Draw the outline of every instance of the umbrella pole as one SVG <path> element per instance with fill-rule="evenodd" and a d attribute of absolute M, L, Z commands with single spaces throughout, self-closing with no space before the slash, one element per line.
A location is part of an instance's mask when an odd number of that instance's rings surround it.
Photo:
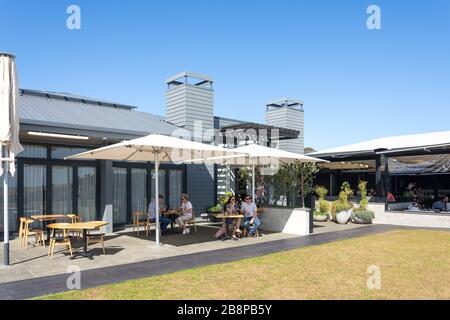
<path fill-rule="evenodd" d="M 3 177 L 4 177 L 3 181 L 4 201 L 4 237 L 3 266 L 9 266 L 9 210 L 9 206 L 8 202 L 9 198 L 8 193 L 8 177 L 9 163 L 5 159 L 4 164 L 5 169 Z M 8 154 L 6 146 L 2 146 L 2 156 L 4 153 L 4 158 L 6 159 L 8 158 Z"/>
<path fill-rule="evenodd" d="M 156 216 L 156 220 L 155 218 L 156 224 L 156 246 L 159 247 L 160 245 L 160 228 L 159 217 L 160 213 L 159 204 L 159 153 L 155 153 L 155 190 Z"/>
<path fill-rule="evenodd" d="M 252 198 L 254 203 L 256 204 L 255 191 L 255 164 L 253 161 L 252 168 Z"/>

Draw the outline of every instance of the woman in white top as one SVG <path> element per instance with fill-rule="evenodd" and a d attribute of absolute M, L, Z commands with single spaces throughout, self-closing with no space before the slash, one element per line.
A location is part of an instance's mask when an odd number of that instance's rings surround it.
<path fill-rule="evenodd" d="M 191 203 L 187 194 L 182 194 L 181 197 L 181 207 L 182 215 L 176 219 L 176 223 L 183 229 L 183 234 L 189 234 L 190 232 L 189 228 L 187 228 L 186 223 L 188 221 L 192 219 L 193 217 L 193 207 Z"/>

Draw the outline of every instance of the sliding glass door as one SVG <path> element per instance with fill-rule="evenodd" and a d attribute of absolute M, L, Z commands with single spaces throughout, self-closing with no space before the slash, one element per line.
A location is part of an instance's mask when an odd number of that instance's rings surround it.
<path fill-rule="evenodd" d="M 132 168 L 131 171 L 131 212 L 133 213 L 137 211 L 147 212 L 147 169 L 142 169 Z"/>
<path fill-rule="evenodd" d="M 183 188 L 183 171 L 181 170 L 170 170 L 169 173 L 169 204 L 170 208 L 175 208 L 180 205 L 180 198 Z"/>
<path fill-rule="evenodd" d="M 66 214 L 73 213 L 73 168 L 68 166 L 52 166 L 52 210 L 54 214 Z"/>
<path fill-rule="evenodd" d="M 46 213 L 47 180 L 47 167 L 44 165 L 30 165 L 24 164 L 24 185 L 23 190 L 24 206 L 24 216 L 29 217 L 33 215 Z"/>
<path fill-rule="evenodd" d="M 166 198 L 166 170 L 162 169 L 159 169 L 159 185 L 158 183 L 159 191 L 158 189 L 159 195 L 161 195 Z M 155 179 L 156 175 L 155 174 L 155 170 L 151 170 L 151 174 L 152 178 L 151 183 L 151 199 L 155 199 Z M 167 203 L 167 199 L 164 199 L 163 204 L 164 207 Z"/>
<path fill-rule="evenodd" d="M 114 224 L 125 224 L 128 222 L 127 215 L 128 202 L 127 199 L 127 168 L 118 168 L 114 167 L 113 170 L 114 181 L 113 202 L 113 214 Z"/>
<path fill-rule="evenodd" d="M 17 171 L 14 177 L 9 176 L 8 194 L 9 204 L 9 231 L 17 231 L 17 216 L 18 212 L 17 203 Z M 3 205 L 4 201 L 3 186 L 3 180 L 4 174 L 0 179 L 0 228 L 0 232 L 3 232 L 4 207 Z"/>
<path fill-rule="evenodd" d="M 82 217 L 83 221 L 91 221 L 96 220 L 96 215 L 97 207 L 96 203 L 97 197 L 97 175 L 95 167 L 78 167 L 78 214 Z"/>

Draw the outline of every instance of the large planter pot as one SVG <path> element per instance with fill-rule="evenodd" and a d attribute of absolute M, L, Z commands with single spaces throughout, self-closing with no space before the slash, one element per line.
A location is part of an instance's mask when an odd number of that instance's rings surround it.
<path fill-rule="evenodd" d="M 358 224 L 372 224 L 372 220 L 368 221 L 370 220 L 364 220 L 356 216 L 353 216 L 352 219 L 353 219 L 353 223 Z"/>
<path fill-rule="evenodd" d="M 347 211 L 343 211 L 336 213 L 336 222 L 339 224 L 347 224 L 350 218 L 349 212 Z"/>
<path fill-rule="evenodd" d="M 313 215 L 313 220 L 316 222 L 326 222 L 328 219 L 328 215 Z"/>
<path fill-rule="evenodd" d="M 352 216 L 353 223 L 358 224 L 372 224 L 373 218 L 366 213 L 367 214 L 361 214 L 353 213 Z"/>

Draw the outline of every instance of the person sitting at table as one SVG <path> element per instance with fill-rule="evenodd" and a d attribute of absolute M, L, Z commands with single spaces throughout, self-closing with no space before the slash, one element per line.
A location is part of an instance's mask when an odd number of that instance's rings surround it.
<path fill-rule="evenodd" d="M 422 208 L 417 199 L 415 199 L 413 203 L 408 206 L 408 211 L 421 211 Z"/>
<path fill-rule="evenodd" d="M 393 193 L 389 192 L 387 192 L 387 201 L 390 202 L 396 202 L 396 199 Z"/>
<path fill-rule="evenodd" d="M 245 216 L 244 221 L 244 225 L 248 230 L 249 228 L 249 236 L 252 237 L 261 224 L 260 220 L 257 215 L 257 208 L 256 204 L 252 201 L 252 197 L 248 195 L 246 195 L 244 199 L 244 201 L 241 206 L 241 211 L 244 215 Z"/>
<path fill-rule="evenodd" d="M 225 207 L 225 214 L 228 215 L 237 215 L 241 212 L 239 212 L 239 207 L 236 202 L 236 197 L 234 196 L 230 196 Z M 223 227 L 227 228 L 226 224 L 233 224 L 234 222 L 232 238 L 234 240 L 238 240 L 238 236 L 242 233 L 240 229 L 241 218 L 234 218 L 232 219 L 225 219 L 225 221 L 223 225 Z"/>
<path fill-rule="evenodd" d="M 171 220 L 163 216 L 162 214 L 165 210 L 164 205 L 164 197 L 161 195 L 159 195 L 159 220 L 161 229 L 161 233 L 166 233 L 168 225 L 170 224 Z M 148 218 L 150 222 L 155 223 L 156 219 L 156 203 L 155 199 L 152 199 L 148 207 Z"/>
<path fill-rule="evenodd" d="M 434 203 L 433 202 L 432 208 L 433 210 L 446 211 L 447 211 L 447 206 L 449 201 L 449 197 L 447 196 L 446 195 L 443 199 Z"/>
<path fill-rule="evenodd" d="M 193 208 L 192 204 L 189 200 L 189 198 L 187 194 L 182 194 L 181 197 L 181 208 L 180 208 L 182 212 L 181 216 L 179 217 L 175 220 L 178 225 L 183 229 L 182 234 L 189 234 L 190 232 L 189 228 L 187 228 L 186 222 L 192 220 L 193 216 Z"/>

